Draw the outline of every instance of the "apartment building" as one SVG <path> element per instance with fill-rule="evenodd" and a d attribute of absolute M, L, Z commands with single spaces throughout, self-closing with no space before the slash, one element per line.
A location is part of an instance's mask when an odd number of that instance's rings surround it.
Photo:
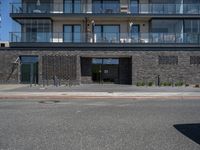
<path fill-rule="evenodd" d="M 2 69 L 0 71 L 0 81 L 3 83 L 27 83 L 50 84 L 57 82 L 60 84 L 88 84 L 93 83 L 136 84 L 139 82 L 151 82 L 158 84 L 161 82 L 183 82 L 189 84 L 195 84 L 200 83 L 200 0 L 23 0 L 19 3 L 12 3 L 10 15 L 13 20 L 14 28 L 10 35 L 10 47 L 0 49 L 0 65 Z"/>

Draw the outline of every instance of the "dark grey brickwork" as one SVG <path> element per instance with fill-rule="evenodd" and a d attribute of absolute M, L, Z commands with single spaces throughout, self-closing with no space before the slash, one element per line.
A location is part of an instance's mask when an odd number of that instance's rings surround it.
<path fill-rule="evenodd" d="M 170 51 L 159 51 L 158 48 L 153 51 L 151 50 L 147 51 L 136 51 L 138 50 L 130 51 L 117 51 L 116 48 L 111 51 L 100 51 L 94 50 L 82 51 L 79 49 L 72 51 L 59 50 L 59 48 L 55 49 L 54 51 L 46 49 L 38 50 L 40 49 L 30 50 L 27 47 L 27 50 L 16 50 L 9 48 L 11 49 L 0 49 L 0 83 L 20 83 L 20 65 L 15 63 L 14 63 L 18 56 L 23 55 L 35 55 L 39 56 L 39 83 L 42 84 L 42 56 L 48 55 L 57 56 L 63 55 L 67 56 L 68 55 L 72 56 L 72 55 L 76 57 L 76 78 L 75 83 L 81 83 L 81 68 L 80 57 L 107 57 L 128 58 L 132 58 L 132 67 L 131 72 L 132 76 L 132 84 L 135 84 L 140 81 L 151 82 L 157 82 L 157 76 L 160 75 L 161 82 L 171 81 L 175 82 L 180 81 L 191 84 L 200 84 L 200 66 L 196 65 L 190 65 L 190 56 L 200 56 L 200 51 L 192 51 L 192 48 L 188 48 L 188 51 L 179 49 L 181 51 L 174 50 L 173 52 L 173 48 L 169 48 Z M 158 56 L 164 56 L 162 55 L 169 56 L 178 56 L 178 65 L 158 65 Z M 125 68 L 127 72 L 130 69 Z M 126 74 L 128 79 L 129 77 L 128 73 L 127 74 Z"/>

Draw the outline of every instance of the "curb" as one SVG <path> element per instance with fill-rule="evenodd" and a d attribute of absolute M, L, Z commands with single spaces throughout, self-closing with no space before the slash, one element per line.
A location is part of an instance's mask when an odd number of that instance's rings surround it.
<path fill-rule="evenodd" d="M 151 99 L 172 100 L 200 100 L 200 96 L 61 96 L 63 95 L 59 96 L 22 96 L 18 95 L 16 96 L 12 95 L 14 96 L 0 96 L 0 100 L 10 100 L 8 99 L 17 100 L 23 100 L 28 99 L 41 100 L 41 99 L 45 100 L 60 99 L 58 100 L 77 99 Z"/>

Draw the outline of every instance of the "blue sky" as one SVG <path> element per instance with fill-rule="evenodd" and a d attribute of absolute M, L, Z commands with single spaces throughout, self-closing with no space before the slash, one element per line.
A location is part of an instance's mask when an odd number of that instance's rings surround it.
<path fill-rule="evenodd" d="M 10 17 L 9 18 L 10 5 L 9 3 L 13 0 L 0 0 L 2 3 L 1 9 L 2 21 L 0 31 L 0 35 L 1 39 L 0 40 L 3 41 L 8 41 L 9 39 L 9 32 L 13 31 L 12 30 L 12 21 Z"/>

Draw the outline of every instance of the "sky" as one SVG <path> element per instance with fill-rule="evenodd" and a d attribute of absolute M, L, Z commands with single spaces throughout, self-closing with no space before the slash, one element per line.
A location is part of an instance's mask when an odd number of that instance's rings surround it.
<path fill-rule="evenodd" d="M 13 0 L 0 0 L 1 2 L 1 9 L 0 7 L 1 11 L 0 12 L 2 17 L 1 17 L 2 19 L 0 31 L 0 41 L 9 41 L 9 32 L 13 31 L 12 30 L 12 21 L 10 17 L 9 18 L 10 8 L 10 2 Z"/>

